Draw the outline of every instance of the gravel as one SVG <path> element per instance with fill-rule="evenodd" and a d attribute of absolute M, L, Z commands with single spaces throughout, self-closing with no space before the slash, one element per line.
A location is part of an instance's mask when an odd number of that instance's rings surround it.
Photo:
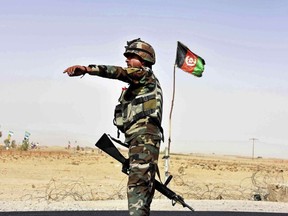
<path fill-rule="evenodd" d="M 66 201 L 58 202 L 36 201 L 0 201 L 0 211 L 4 212 L 11 211 L 79 211 L 84 210 L 88 211 L 95 210 L 127 210 L 127 200 L 106 200 L 104 201 Z M 257 201 L 246 201 L 238 200 L 240 201 L 228 200 L 186 200 L 184 201 L 197 211 L 227 211 L 250 212 L 267 212 L 288 213 L 288 203 L 277 202 Z M 183 208 L 182 205 L 176 204 L 174 207 L 169 199 L 159 199 L 158 200 L 154 200 L 151 206 L 151 210 L 158 211 L 191 211 L 187 208 Z"/>

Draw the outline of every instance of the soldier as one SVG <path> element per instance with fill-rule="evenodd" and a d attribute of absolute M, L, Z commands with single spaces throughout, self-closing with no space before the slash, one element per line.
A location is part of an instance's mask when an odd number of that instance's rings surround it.
<path fill-rule="evenodd" d="M 155 63 L 155 53 L 153 47 L 139 38 L 128 42 L 124 53 L 126 59 L 127 67 L 123 68 L 118 66 L 100 65 L 95 65 L 83 66 L 77 65 L 67 68 L 64 72 L 71 76 L 78 76 L 86 74 L 100 76 L 105 78 L 116 79 L 120 80 L 129 84 L 128 88 L 123 89 L 114 113 L 114 123 L 120 131 L 125 134 L 125 141 L 129 146 L 129 174 L 127 188 L 128 207 L 130 215 L 141 216 L 150 214 L 150 205 L 154 195 L 155 187 L 154 183 L 155 175 L 158 171 L 158 165 L 157 167 L 159 153 L 160 143 L 163 138 L 163 130 L 161 126 L 163 100 L 161 87 L 159 82 L 152 70 L 152 67 Z"/>

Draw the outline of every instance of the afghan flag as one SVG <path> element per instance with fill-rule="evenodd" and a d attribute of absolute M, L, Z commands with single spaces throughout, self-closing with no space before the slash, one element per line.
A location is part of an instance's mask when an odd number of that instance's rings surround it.
<path fill-rule="evenodd" d="M 184 71 L 192 74 L 198 77 L 202 77 L 202 74 L 204 70 L 205 60 L 188 49 L 185 45 L 178 41 L 177 48 L 177 52 L 176 59 L 175 63 L 177 67 L 178 67 Z"/>

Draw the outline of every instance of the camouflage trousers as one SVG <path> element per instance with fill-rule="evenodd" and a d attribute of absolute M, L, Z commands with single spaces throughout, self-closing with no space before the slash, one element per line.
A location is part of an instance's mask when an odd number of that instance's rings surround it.
<path fill-rule="evenodd" d="M 129 169 L 129 175 L 127 191 L 129 214 L 135 216 L 145 216 L 150 215 L 150 205 L 152 201 L 154 195 L 155 189 L 154 181 L 156 172 L 158 168 L 157 165 L 159 153 L 160 143 L 160 138 L 157 136 L 148 134 L 144 134 L 136 137 L 129 142 L 129 160 L 130 164 Z"/>

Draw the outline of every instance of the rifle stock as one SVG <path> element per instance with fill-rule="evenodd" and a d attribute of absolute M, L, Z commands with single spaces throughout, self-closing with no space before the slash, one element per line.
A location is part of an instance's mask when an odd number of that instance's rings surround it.
<path fill-rule="evenodd" d="M 104 133 L 101 137 L 97 142 L 95 145 L 109 155 L 118 161 L 123 164 L 126 162 L 126 158 L 120 153 L 118 149 L 117 149 L 109 138 L 107 134 Z"/>
<path fill-rule="evenodd" d="M 123 172 L 128 175 L 127 165 L 129 160 L 125 158 L 119 151 L 115 146 L 106 133 L 104 133 L 95 145 L 109 155 L 118 161 L 123 164 L 122 172 Z M 155 189 L 171 200 L 172 200 L 172 203 L 173 207 L 176 203 L 180 203 L 183 207 L 187 207 L 188 208 L 192 211 L 194 211 L 194 209 L 186 203 L 185 202 L 183 198 L 179 195 L 178 195 L 166 186 L 168 184 L 163 184 L 157 180 L 155 178 Z"/>

